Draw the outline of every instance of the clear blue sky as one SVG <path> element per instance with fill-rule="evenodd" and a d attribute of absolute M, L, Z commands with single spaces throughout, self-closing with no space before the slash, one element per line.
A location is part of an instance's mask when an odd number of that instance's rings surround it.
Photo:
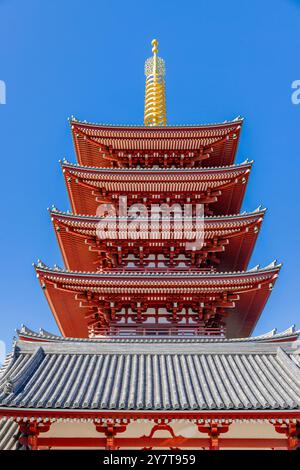
<path fill-rule="evenodd" d="M 247 158 L 255 160 L 244 205 L 244 210 L 251 210 L 262 204 L 269 209 L 251 263 L 265 265 L 276 258 L 285 264 L 255 333 L 262 333 L 275 327 L 282 329 L 299 322 L 299 235 L 300 107 L 291 103 L 291 83 L 300 77 L 299 61 L 300 41 L 300 2 L 289 0 L 216 0 L 179 2 L 175 0 L 132 1 L 66 0 L 0 0 L 0 79 L 7 83 L 7 105 L 0 105 L 1 159 L 1 318 L 0 337 L 10 347 L 14 329 L 24 323 L 33 329 L 41 327 L 56 332 L 57 328 L 31 265 L 38 257 L 49 265 L 63 264 L 46 208 L 53 203 L 61 210 L 69 209 L 69 205 L 58 160 L 65 156 L 71 161 L 75 159 L 67 118 L 73 113 L 78 119 L 115 124 L 141 124 L 143 117 L 144 77 L 143 72 L 144 61 L 150 54 L 150 42 L 153 37 L 160 39 L 159 51 L 167 66 L 167 104 L 169 124 L 205 123 L 229 120 L 238 115 L 246 117 L 237 162 Z"/>

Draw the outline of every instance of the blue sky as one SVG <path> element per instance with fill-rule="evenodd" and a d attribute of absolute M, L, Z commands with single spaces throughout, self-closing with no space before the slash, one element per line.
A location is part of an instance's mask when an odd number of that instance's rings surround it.
<path fill-rule="evenodd" d="M 46 208 L 53 203 L 61 210 L 69 209 L 69 205 L 58 160 L 65 156 L 72 162 L 75 158 L 67 118 L 73 113 L 78 119 L 115 124 L 141 124 L 143 117 L 144 77 L 143 72 L 144 60 L 151 54 L 150 41 L 155 36 L 159 41 L 159 53 L 167 61 L 167 107 L 169 124 L 207 123 L 229 120 L 239 115 L 246 117 L 236 162 L 247 158 L 255 160 L 244 204 L 244 210 L 253 210 L 260 204 L 267 206 L 268 210 L 251 263 L 265 265 L 275 258 L 284 263 L 279 279 L 256 329 L 256 334 L 275 328 L 283 329 L 296 322 L 300 328 L 298 299 L 300 259 L 299 254 L 299 198 L 300 142 L 299 135 L 300 107 L 291 103 L 291 83 L 300 77 L 299 61 L 300 39 L 300 2 L 289 0 L 166 1 L 162 0 L 143 1 L 57 0 L 0 0 L 0 79 L 5 81 L 7 88 L 7 105 L 0 105 L 1 193 L 1 289 L 0 306 L 1 318 L 0 337 L 10 347 L 14 329 L 24 323 L 33 329 L 44 328 L 57 333 L 57 328 L 32 268 L 32 262 L 40 258 L 49 265 L 62 264 L 60 254 Z"/>

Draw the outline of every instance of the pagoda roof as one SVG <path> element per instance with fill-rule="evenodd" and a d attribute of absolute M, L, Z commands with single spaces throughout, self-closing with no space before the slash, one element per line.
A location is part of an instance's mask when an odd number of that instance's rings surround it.
<path fill-rule="evenodd" d="M 146 412 L 180 412 L 247 411 L 300 411 L 300 355 L 299 342 L 291 343 L 261 343 L 256 342 L 244 343 L 172 343 L 156 345 L 148 342 L 141 342 L 128 345 L 114 342 L 91 342 L 73 341 L 33 342 L 17 340 L 7 365 L 0 377 L 0 412 L 2 416 L 10 416 L 10 411 L 17 416 L 23 411 L 29 415 L 36 409 L 45 417 L 53 411 L 90 411 L 94 413 L 118 411 L 131 412 L 133 417 L 144 416 Z"/>
<path fill-rule="evenodd" d="M 234 214 L 240 211 L 241 206 L 253 162 L 245 162 L 241 164 L 222 167 L 185 169 L 153 169 L 149 170 L 141 169 L 114 169 L 85 167 L 63 161 L 62 167 L 73 212 L 79 214 L 95 215 L 99 205 L 100 191 L 104 191 L 108 200 L 113 195 L 117 194 L 130 196 L 134 194 L 139 195 L 147 193 L 152 194 L 169 194 L 171 198 L 175 193 L 192 195 L 209 192 L 216 199 L 210 204 L 210 208 L 219 214 Z"/>
<path fill-rule="evenodd" d="M 165 299 L 179 298 L 181 302 L 189 302 L 193 298 L 199 301 L 217 299 L 226 292 L 234 297 L 235 301 L 226 320 L 227 337 L 237 337 L 250 335 L 253 330 L 272 289 L 277 277 L 281 266 L 274 262 L 262 269 L 257 266 L 250 270 L 243 272 L 229 272 L 225 273 L 193 271 L 185 272 L 150 271 L 140 272 L 130 270 L 121 272 L 113 271 L 96 273 L 88 272 L 72 272 L 56 267 L 52 269 L 40 262 L 36 267 L 37 275 L 61 332 L 66 336 L 88 337 L 87 323 L 82 312 L 82 308 L 87 294 L 95 295 L 95 301 L 97 305 L 99 296 L 111 301 L 123 300 L 126 296 L 126 302 L 134 302 L 138 299 L 145 298 L 149 304 L 152 298 Z"/>
<path fill-rule="evenodd" d="M 226 246 L 224 246 L 224 251 L 219 253 L 220 261 L 219 270 L 242 270 L 246 269 L 256 241 L 265 212 L 265 210 L 259 208 L 252 212 L 226 216 L 207 216 L 204 220 L 205 240 L 219 239 L 226 240 Z M 96 217 L 66 213 L 53 208 L 50 213 L 64 261 L 68 269 L 79 269 L 85 271 L 93 271 L 99 263 L 99 253 L 96 249 L 97 228 L 100 218 Z M 140 245 L 141 239 L 133 240 L 129 239 L 129 243 L 135 247 Z M 184 236 L 179 239 L 177 235 L 175 242 L 187 241 Z M 120 240 L 113 240 L 113 245 L 120 245 Z M 238 252 L 239 256 L 235 256 Z"/>
<path fill-rule="evenodd" d="M 232 121 L 216 124 L 203 125 L 146 127 L 142 126 L 116 126 L 90 123 L 71 119 L 70 123 L 78 162 L 83 165 L 102 166 L 110 165 L 110 159 L 113 154 L 125 153 L 129 154 L 138 152 L 142 153 L 161 152 L 194 152 L 204 148 L 210 151 L 210 157 L 202 165 L 228 165 L 234 162 L 243 119 L 238 118 Z"/>

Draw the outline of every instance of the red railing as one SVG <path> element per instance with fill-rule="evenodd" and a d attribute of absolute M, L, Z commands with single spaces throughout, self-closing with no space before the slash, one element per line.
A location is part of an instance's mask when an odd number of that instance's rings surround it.
<path fill-rule="evenodd" d="M 225 328 L 221 328 L 189 327 L 182 326 L 174 327 L 149 326 L 145 327 L 135 326 L 127 326 L 113 326 L 106 328 L 99 328 L 94 332 L 96 336 L 116 336 L 121 337 L 144 336 L 178 336 L 182 337 L 201 336 L 218 336 L 225 337 Z"/>
<path fill-rule="evenodd" d="M 168 266 L 164 267 L 154 267 L 156 266 L 151 267 L 145 266 L 146 267 L 134 266 L 127 267 L 107 268 L 97 271 L 105 273 L 107 272 L 120 273 L 144 273 L 144 274 L 156 272 L 168 274 L 181 273 L 185 274 L 186 273 L 195 273 L 193 274 L 202 273 L 216 273 L 216 267 L 199 267 L 201 268 L 193 267 L 172 267 Z M 156 262 L 152 260 L 148 263 L 153 263 Z"/>

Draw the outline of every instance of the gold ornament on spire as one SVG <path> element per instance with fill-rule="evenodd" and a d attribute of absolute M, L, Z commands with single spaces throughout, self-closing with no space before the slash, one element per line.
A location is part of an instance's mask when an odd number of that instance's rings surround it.
<path fill-rule="evenodd" d="M 145 63 L 146 86 L 145 97 L 144 124 L 147 126 L 164 126 L 167 124 L 166 115 L 165 83 L 165 63 L 163 59 L 157 56 L 158 48 L 158 41 L 153 38 L 152 43 L 152 47 L 153 57 L 148 58 Z"/>

